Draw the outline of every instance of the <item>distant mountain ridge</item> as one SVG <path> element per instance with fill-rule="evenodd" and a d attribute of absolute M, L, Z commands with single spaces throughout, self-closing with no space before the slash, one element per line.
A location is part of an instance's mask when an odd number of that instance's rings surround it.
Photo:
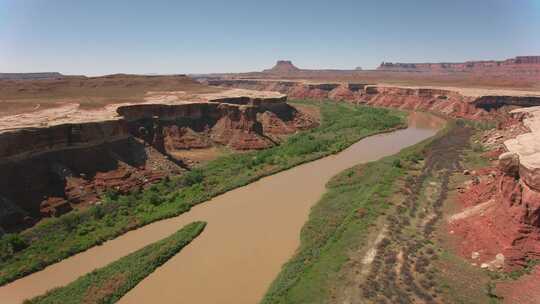
<path fill-rule="evenodd" d="M 406 72 L 472 72 L 490 70 L 499 70 L 504 71 L 518 69 L 527 69 L 540 70 L 540 56 L 517 56 L 517 57 L 500 61 L 494 60 L 471 61 L 452 63 L 443 62 L 435 63 L 401 63 L 383 62 L 376 70 L 383 71 Z"/>
<path fill-rule="evenodd" d="M 58 72 L 38 72 L 34 73 L 0 73 L 0 80 L 26 80 L 47 79 L 53 79 L 60 78 L 64 77 L 64 75 Z"/>

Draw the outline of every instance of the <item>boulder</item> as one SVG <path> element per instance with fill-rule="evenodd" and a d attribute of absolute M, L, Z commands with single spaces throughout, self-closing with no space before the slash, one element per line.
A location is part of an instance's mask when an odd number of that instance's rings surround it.
<path fill-rule="evenodd" d="M 519 155 L 515 153 L 511 152 L 507 152 L 502 154 L 499 156 L 499 167 L 502 172 L 506 175 L 511 176 L 516 178 L 519 177 Z"/>

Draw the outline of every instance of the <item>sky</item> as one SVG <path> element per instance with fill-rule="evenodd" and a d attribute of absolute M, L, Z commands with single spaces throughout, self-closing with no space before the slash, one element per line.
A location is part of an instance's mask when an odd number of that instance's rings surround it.
<path fill-rule="evenodd" d="M 382 61 L 399 62 L 457 62 L 469 60 L 504 59 L 520 55 L 540 55 L 540 0 L 369 0 L 344 0 L 323 1 L 315 0 L 223 0 L 162 1 L 86 0 L 0 0 L 0 72 L 27 72 L 56 71 L 67 74 L 101 75 L 115 73 L 194 73 L 258 71 L 270 67 L 279 59 L 288 59 L 301 68 L 325 68 L 350 69 L 360 66 L 366 69 L 378 66 Z"/>

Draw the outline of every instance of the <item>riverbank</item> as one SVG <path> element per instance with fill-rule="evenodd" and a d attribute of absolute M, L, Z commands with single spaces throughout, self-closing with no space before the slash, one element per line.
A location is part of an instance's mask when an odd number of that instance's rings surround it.
<path fill-rule="evenodd" d="M 167 179 L 142 192 L 134 192 L 129 195 L 118 195 L 111 192 L 103 203 L 83 211 L 70 213 L 60 217 L 44 221 L 36 226 L 17 235 L 8 235 L 1 239 L 0 247 L 5 248 L 0 259 L 0 286 L 44 268 L 65 258 L 116 237 L 126 232 L 159 220 L 179 215 L 190 210 L 192 206 L 196 205 L 220 194 L 255 181 L 263 177 L 340 151 L 364 137 L 404 126 L 404 116 L 396 111 L 348 105 L 337 105 L 329 103 L 317 103 L 316 107 L 320 107 L 322 122 L 320 127 L 294 135 L 281 145 L 266 150 L 225 156 L 217 159 L 182 176 Z"/>
<path fill-rule="evenodd" d="M 104 268 L 98 269 L 78 279 L 72 283 L 64 287 L 52 290 L 43 295 L 24 302 L 26 304 L 67 303 L 115 303 L 126 293 L 133 288 L 141 281 L 159 267 L 164 264 L 197 237 L 204 229 L 207 223 L 201 222 L 194 222 L 184 227 L 180 230 L 167 238 L 147 246 L 110 264 Z"/>
<path fill-rule="evenodd" d="M 298 252 L 285 266 L 266 294 L 262 303 L 362 303 L 382 301 L 398 302 L 433 301 L 449 294 L 442 284 L 449 282 L 438 275 L 436 262 L 444 252 L 435 240 L 434 231 L 442 217 L 442 202 L 446 199 L 449 177 L 460 170 L 460 159 L 470 146 L 469 140 L 473 132 L 472 128 L 461 122 L 451 124 L 436 137 L 404 150 L 397 154 L 372 163 L 356 166 L 337 175 L 327 185 L 328 191 L 312 210 L 309 220 L 302 229 L 302 243 Z"/>

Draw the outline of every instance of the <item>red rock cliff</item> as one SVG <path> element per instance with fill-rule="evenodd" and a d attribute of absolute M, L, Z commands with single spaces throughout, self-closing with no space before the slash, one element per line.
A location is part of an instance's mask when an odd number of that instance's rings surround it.
<path fill-rule="evenodd" d="M 182 159 L 175 158 L 175 153 L 183 150 L 204 148 L 216 145 L 225 145 L 238 150 L 261 149 L 277 144 L 284 135 L 315 126 L 316 121 L 285 103 L 286 97 L 268 98 L 235 97 L 216 99 L 209 102 L 194 102 L 171 104 L 149 103 L 120 106 L 116 109 L 118 116 L 111 120 L 59 124 L 48 127 L 25 128 L 0 132 L 0 171 L 2 175 L 0 182 L 0 228 L 8 229 L 30 225 L 44 216 L 54 216 L 85 205 L 98 202 L 101 194 L 108 190 L 114 190 L 122 193 L 145 186 L 171 174 L 179 174 L 186 169 Z"/>
<path fill-rule="evenodd" d="M 328 99 L 366 104 L 376 106 L 391 107 L 409 110 L 418 110 L 436 112 L 450 117 L 479 118 L 486 116 L 491 111 L 510 106 L 527 106 L 540 105 L 540 96 L 490 95 L 489 89 L 485 95 L 466 95 L 450 89 L 426 88 L 415 88 L 373 85 L 362 83 L 309 83 L 298 81 L 255 80 L 233 79 L 213 79 L 206 82 L 211 85 L 232 88 L 240 88 L 267 91 L 274 91 L 286 94 L 291 98 L 306 99 Z"/>

